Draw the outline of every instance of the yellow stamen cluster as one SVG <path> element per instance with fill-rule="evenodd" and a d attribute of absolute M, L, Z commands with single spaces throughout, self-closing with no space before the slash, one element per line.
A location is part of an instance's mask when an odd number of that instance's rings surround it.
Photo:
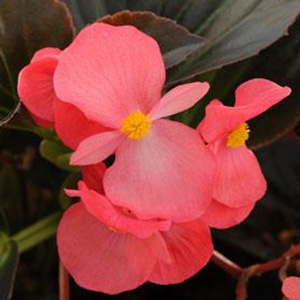
<path fill-rule="evenodd" d="M 127 116 L 122 122 L 122 126 L 120 130 L 123 133 L 129 138 L 134 139 L 140 139 L 146 136 L 148 133 L 151 126 L 151 122 L 149 119 L 149 114 L 143 114 L 140 110 L 136 110 L 136 111 Z"/>
<path fill-rule="evenodd" d="M 237 148 L 245 144 L 246 140 L 248 140 L 250 131 L 249 126 L 247 123 L 243 123 L 230 132 L 227 137 L 227 144 L 226 142 L 227 147 L 233 148 Z"/>

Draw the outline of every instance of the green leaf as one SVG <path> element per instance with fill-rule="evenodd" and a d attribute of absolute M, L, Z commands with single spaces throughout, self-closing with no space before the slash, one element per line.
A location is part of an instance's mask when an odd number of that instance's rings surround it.
<path fill-rule="evenodd" d="M 29 0 L 24 1 L 14 0 L 2 0 L 0 4 L 0 17 L 1 21 L 0 40 L 0 97 L 1 101 L 0 110 L 0 119 L 3 119 L 2 123 L 7 123 L 18 110 L 18 99 L 16 95 L 16 88 L 17 76 L 19 72 L 30 60 L 34 52 L 44 47 L 55 47 L 64 48 L 73 40 L 73 25 L 67 9 L 64 4 L 54 0 L 47 0 L 43 1 Z"/>
<path fill-rule="evenodd" d="M 201 37 L 191 33 L 185 28 L 179 25 L 174 21 L 170 19 L 158 16 L 150 12 L 137 12 L 123 11 L 110 16 L 106 16 L 98 21 L 114 25 L 130 25 L 134 26 L 145 33 L 153 37 L 158 43 L 162 52 L 166 68 L 169 68 L 183 62 L 188 56 L 202 48 L 205 44 L 205 40 Z"/>
<path fill-rule="evenodd" d="M 61 218 L 61 212 L 59 211 L 43 219 L 38 221 L 32 225 L 20 231 L 11 237 L 12 240 L 17 243 L 19 254 L 29 250 L 43 242 L 48 239 L 54 237 L 56 232 L 58 223 Z"/>
<path fill-rule="evenodd" d="M 202 51 L 186 60 L 176 72 L 170 73 L 169 82 L 173 83 L 179 81 L 188 79 L 197 75 L 244 59 L 254 55 L 274 42 L 285 34 L 287 28 L 295 19 L 299 13 L 300 9 L 300 0 L 250 0 L 246 1 L 232 0 L 227 0 L 198 28 L 197 32 L 209 40 L 209 44 Z"/>
<path fill-rule="evenodd" d="M 7 235 L 0 231 L 0 289 L 0 300 L 6 300 L 11 299 L 14 280 L 17 267 L 19 258 L 18 248 L 15 242 L 10 239 Z"/>
<path fill-rule="evenodd" d="M 42 156 L 43 157 L 51 162 L 61 169 L 73 172 L 79 171 L 79 168 L 74 166 L 70 166 L 69 161 L 72 151 L 68 148 L 61 142 L 58 140 L 43 140 L 40 145 L 40 152 Z"/>

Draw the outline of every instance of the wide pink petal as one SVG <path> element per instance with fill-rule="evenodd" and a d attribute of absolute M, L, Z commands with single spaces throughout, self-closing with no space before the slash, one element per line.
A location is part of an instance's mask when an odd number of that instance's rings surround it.
<path fill-rule="evenodd" d="M 157 218 L 171 219 L 177 221 L 189 221 L 198 217 L 204 212 L 211 200 L 212 187 L 215 171 L 215 161 L 213 156 L 203 143 L 196 131 L 180 123 L 167 120 L 157 120 L 152 123 L 151 131 L 145 138 L 138 140 L 127 139 L 117 150 L 115 163 L 106 172 L 104 176 L 104 187 L 107 197 L 116 205 L 127 207 L 135 212 L 137 216 L 144 219 Z"/>
<path fill-rule="evenodd" d="M 152 107 L 160 98 L 162 89 L 165 79 L 165 72 L 162 57 L 157 42 L 149 36 L 131 26 L 113 26 L 102 23 L 96 23 L 87 27 L 80 32 L 73 42 L 60 56 L 60 62 L 54 77 L 55 90 L 61 100 L 77 106 L 90 119 L 112 128 L 119 128 L 121 120 L 134 111 L 139 109 L 145 113 L 149 112 Z"/>
<path fill-rule="evenodd" d="M 24 68 L 22 70 L 19 74 L 18 83 L 18 93 L 21 100 L 28 110 L 32 114 L 38 118 L 50 123 L 54 123 L 54 111 L 53 106 L 56 96 L 53 87 L 53 74 L 56 68 L 58 62 L 57 58 L 51 57 L 47 57 L 40 60 L 33 62 Z"/>
<path fill-rule="evenodd" d="M 82 141 L 87 138 L 98 133 L 108 130 L 100 124 L 86 118 L 84 114 L 76 107 L 70 104 L 61 101 L 57 99 L 54 106 L 55 122 L 55 128 L 58 135 L 61 140 L 70 148 L 75 150 Z"/>
<path fill-rule="evenodd" d="M 247 218 L 250 213 L 253 209 L 256 204 L 252 203 L 249 205 L 236 208 L 231 207 L 224 205 L 217 201 L 213 199 L 210 205 L 206 211 L 202 218 L 209 226 L 219 229 L 226 229 L 236 225 L 240 223 Z"/>
<path fill-rule="evenodd" d="M 57 239 L 58 249 L 60 258 L 63 264 L 75 280 L 77 284 L 84 288 L 96 291 L 110 294 L 114 294 L 133 289 L 144 283 L 148 278 L 157 260 L 156 251 L 162 241 L 155 235 L 147 239 L 139 239 L 131 234 L 115 232 L 111 230 L 93 216 L 87 212 L 82 202 L 70 207 L 65 213 L 58 226 Z"/>
<path fill-rule="evenodd" d="M 159 231 L 168 231 L 171 225 L 171 222 L 166 220 L 140 220 L 136 218 L 132 212 L 125 208 L 119 208 L 112 205 L 108 199 L 104 196 L 92 190 L 88 189 L 84 182 L 79 182 L 79 189 L 82 201 L 85 205 L 88 212 L 95 216 L 101 221 L 114 230 L 122 232 L 127 232 L 133 234 L 139 238 L 143 239 L 149 237 L 153 234 Z"/>
<path fill-rule="evenodd" d="M 103 177 L 106 170 L 106 165 L 102 162 L 94 165 L 89 165 L 81 167 L 81 169 L 83 176 L 83 180 L 88 187 L 88 188 L 93 190 L 99 193 L 104 194 L 103 181 Z"/>
<path fill-rule="evenodd" d="M 221 141 L 212 146 L 212 150 L 216 156 L 217 160 L 217 174 L 214 187 L 213 196 L 214 199 L 223 204 L 230 207 L 239 208 L 242 206 L 249 206 L 262 198 L 265 193 L 267 188 L 266 181 L 262 172 L 259 164 L 254 154 L 245 145 L 238 148 L 227 148 L 224 141 Z"/>
<path fill-rule="evenodd" d="M 48 47 L 41 49 L 36 52 L 32 58 L 31 62 L 34 62 L 40 60 L 44 58 L 51 57 L 57 58 L 60 55 L 61 51 L 59 48 L 55 48 Z"/>
<path fill-rule="evenodd" d="M 206 82 L 193 82 L 195 83 L 190 83 L 178 86 L 167 93 L 162 98 L 153 108 L 150 112 L 151 118 L 153 120 L 169 116 L 178 113 L 187 109 L 194 105 L 208 92 L 209 88 L 209 84 Z"/>
<path fill-rule="evenodd" d="M 173 284 L 182 282 L 195 274 L 207 264 L 211 257 L 213 250 L 213 246 L 209 227 L 202 221 L 199 219 L 195 221 L 181 224 L 175 224 L 169 232 L 162 233 L 167 245 L 171 259 L 171 263 L 166 263 L 163 261 L 159 260 L 149 279 L 149 281 L 159 284 Z"/>
<path fill-rule="evenodd" d="M 283 282 L 282 289 L 283 294 L 290 300 L 300 300 L 300 277 L 292 276 L 285 278 Z"/>
<path fill-rule="evenodd" d="M 268 80 L 262 79 L 254 79 L 249 81 L 248 81 L 238 87 L 236 91 L 236 98 L 235 107 L 224 106 L 220 101 L 216 100 L 212 101 L 206 108 L 206 112 L 205 117 L 199 125 L 198 130 L 207 142 L 212 142 L 223 135 L 228 133 L 241 124 L 257 116 L 265 111 L 285 98 L 291 93 L 291 89 L 287 87 L 282 87 Z"/>
<path fill-rule="evenodd" d="M 100 133 L 87 138 L 81 142 L 79 146 L 72 156 L 70 162 L 74 165 L 89 165 L 94 164 L 100 162 L 105 159 L 110 155 L 114 153 L 115 151 L 126 138 L 125 135 L 118 131 L 109 131 Z"/>

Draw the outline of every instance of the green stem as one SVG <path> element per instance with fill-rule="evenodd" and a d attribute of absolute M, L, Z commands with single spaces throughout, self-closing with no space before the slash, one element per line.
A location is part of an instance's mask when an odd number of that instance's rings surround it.
<path fill-rule="evenodd" d="M 61 212 L 58 212 L 46 218 L 41 220 L 30 226 L 24 229 L 12 236 L 12 239 L 17 243 L 18 247 L 20 253 L 27 251 L 46 240 L 54 236 L 56 232 L 57 225 L 61 217 Z"/>

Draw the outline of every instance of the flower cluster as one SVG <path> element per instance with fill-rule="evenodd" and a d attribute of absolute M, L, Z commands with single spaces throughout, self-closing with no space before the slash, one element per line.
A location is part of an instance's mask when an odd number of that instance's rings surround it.
<path fill-rule="evenodd" d="M 209 91 L 208 82 L 197 82 L 179 85 L 162 96 L 162 91 L 165 81 L 165 68 L 158 44 L 150 37 L 131 26 L 116 27 L 100 23 L 96 23 L 82 30 L 69 47 L 63 50 L 46 48 L 37 52 L 29 65 L 24 68 L 19 75 L 18 90 L 21 100 L 40 126 L 54 127 L 60 139 L 74 151 L 70 163 L 81 167 L 83 178 L 78 184 L 78 190 L 66 190 L 70 197 L 80 197 L 81 201 L 71 206 L 65 213 L 58 228 L 57 241 L 60 259 L 79 285 L 92 290 L 113 294 L 134 288 L 147 281 L 162 284 L 179 283 L 195 274 L 206 265 L 212 255 L 213 247 L 209 227 L 226 228 L 243 221 L 266 191 L 266 182 L 254 154 L 245 145 L 251 130 L 246 122 L 263 112 L 289 95 L 290 89 L 264 79 L 254 79 L 243 84 L 236 91 L 235 107 L 227 107 L 217 100 L 213 100 L 206 108 L 206 116 L 196 129 L 165 118 L 190 108 Z M 114 154 L 114 162 L 107 169 L 102 161 Z"/>

